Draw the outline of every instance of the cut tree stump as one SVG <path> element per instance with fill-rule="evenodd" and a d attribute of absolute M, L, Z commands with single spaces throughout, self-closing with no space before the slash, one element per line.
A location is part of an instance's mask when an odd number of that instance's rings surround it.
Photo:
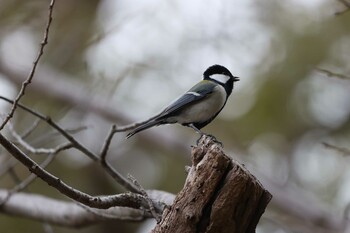
<path fill-rule="evenodd" d="M 208 136 L 202 136 L 199 141 L 196 147 L 192 148 L 192 166 L 189 171 L 184 187 L 177 195 L 172 205 L 164 210 L 161 222 L 157 224 L 151 233 L 251 233 L 255 232 L 257 224 L 272 196 L 249 171 L 236 161 L 225 155 L 221 145 Z"/>

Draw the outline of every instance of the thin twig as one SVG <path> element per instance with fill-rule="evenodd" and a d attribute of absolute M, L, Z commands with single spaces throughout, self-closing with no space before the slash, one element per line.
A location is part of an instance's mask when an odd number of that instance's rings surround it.
<path fill-rule="evenodd" d="M 60 133 L 56 131 L 50 131 L 50 132 L 42 134 L 33 139 L 32 143 L 37 143 L 49 138 L 51 138 L 55 136 L 61 136 L 61 133 Z M 68 128 L 64 128 L 65 131 L 70 134 L 74 134 L 79 133 L 79 132 L 87 129 L 89 127 L 85 126 L 76 126 L 78 127 Z"/>
<path fill-rule="evenodd" d="M 134 208 L 141 208 L 148 209 L 148 203 L 144 196 L 139 194 L 133 193 L 126 193 L 114 195 L 106 196 L 92 196 L 75 189 L 65 183 L 55 176 L 43 169 L 34 161 L 25 154 L 18 148 L 0 133 L 0 144 L 13 156 L 33 173 L 50 186 L 54 187 L 57 190 L 66 196 L 72 199 L 90 207 L 102 209 L 106 209 L 111 207 L 118 206 Z"/>
<path fill-rule="evenodd" d="M 29 127 L 26 131 L 22 133 L 21 138 L 23 138 L 23 139 L 29 136 L 36 128 L 39 124 L 40 123 L 40 119 L 36 119 L 33 123 L 32 126 Z"/>
<path fill-rule="evenodd" d="M 21 182 L 19 178 L 12 167 L 9 171 L 10 173 L 13 177 L 17 184 L 16 186 L 7 192 L 7 194 L 4 199 L 0 201 L 0 208 L 10 199 L 13 194 L 23 190 L 27 188 L 37 177 L 36 175 L 32 174 L 23 181 Z M 56 154 L 65 149 L 71 148 L 72 144 L 70 143 L 68 144 L 60 146 L 62 147 L 57 147 L 44 161 L 40 166 L 44 168 L 46 168 L 53 160 Z M 43 222 L 45 223 L 42 223 L 44 231 L 44 232 L 48 233 L 52 233 L 54 232 L 50 224 Z M 26 131 L 29 132 L 31 131 Z"/>
<path fill-rule="evenodd" d="M 0 214 L 32 219 L 37 221 L 50 223 L 56 225 L 63 226 L 76 229 L 103 222 L 108 219 L 101 220 L 101 217 L 95 217 L 97 216 L 74 202 L 70 202 L 59 200 L 36 194 L 22 193 L 21 192 L 13 195 L 11 198 L 1 210 L 0 208 Z M 140 221 L 152 217 L 150 213 L 146 211 L 138 209 L 121 207 L 115 207 L 108 209 L 93 209 L 94 212 L 102 213 L 99 216 L 106 214 L 113 216 L 113 219 L 117 219 L 123 221 Z M 6 196 L 7 191 L 3 189 L 0 189 L 0 200 Z"/>
<path fill-rule="evenodd" d="M 6 197 L 2 200 L 0 202 L 0 207 L 4 205 L 10 198 L 13 194 L 19 192 L 23 190 L 34 181 L 37 177 L 36 175 L 32 174 L 31 175 L 21 182 L 19 181 L 17 185 L 8 192 Z M 45 169 L 53 160 L 56 154 L 63 150 L 71 148 L 73 145 L 70 143 L 69 143 L 58 148 L 45 159 L 40 165 L 41 168 Z"/>
<path fill-rule="evenodd" d="M 120 219 L 120 216 L 116 216 L 112 214 L 111 215 L 108 211 L 102 212 L 101 210 L 92 208 L 85 205 L 81 203 L 77 202 L 74 202 L 78 205 L 84 209 L 88 212 L 99 218 L 104 220 L 107 219 L 111 220 L 113 219 L 117 220 Z M 142 211 L 144 211 L 143 212 L 142 216 L 147 217 L 152 217 L 152 216 L 148 211 L 141 209 L 138 210 Z"/>
<path fill-rule="evenodd" d="M 100 154 L 100 158 L 102 163 L 106 162 L 105 161 L 108 150 L 113 137 L 115 133 L 116 126 L 117 125 L 113 124 L 109 133 L 106 138 Z"/>
<path fill-rule="evenodd" d="M 79 142 L 72 136 L 66 131 L 62 128 L 49 117 L 35 111 L 19 103 L 18 102 L 17 106 L 27 112 L 35 116 L 44 121 L 56 130 L 69 141 L 73 144 L 75 148 L 79 150 L 84 154 L 94 161 L 99 163 L 107 172 L 110 175 L 121 185 L 131 192 L 139 193 L 139 190 L 127 179 L 117 171 L 106 161 L 103 163 L 100 162 L 100 157 L 91 151 L 89 149 Z M 6 101 L 6 102 L 13 103 L 13 101 L 5 97 L 1 96 L 0 95 L 0 99 L 2 99 Z"/>
<path fill-rule="evenodd" d="M 321 143 L 327 148 L 334 150 L 341 154 L 345 156 L 350 156 L 350 149 L 345 148 L 343 147 L 339 147 L 325 142 Z"/>
<path fill-rule="evenodd" d="M 151 213 L 156 220 L 158 224 L 161 220 L 161 215 L 157 213 L 155 206 L 155 204 L 152 199 L 151 199 L 146 191 L 132 175 L 128 174 L 128 179 L 131 180 L 140 191 L 141 193 L 145 198 L 147 202 Z M 161 213 L 162 211 L 159 209 L 157 210 Z"/>
<path fill-rule="evenodd" d="M 49 5 L 48 19 L 45 30 L 44 35 L 43 42 L 42 40 L 41 45 L 37 56 L 33 64 L 33 66 L 27 78 L 22 84 L 21 88 L 17 96 L 14 101 L 11 109 L 7 116 L 0 126 L 0 131 L 1 131 L 11 118 L 12 118 L 17 107 L 17 105 L 22 96 L 24 96 L 27 86 L 31 83 L 35 73 L 39 61 L 43 54 L 45 46 L 47 45 L 48 41 L 49 32 L 52 21 L 52 17 L 53 9 L 55 2 L 55 0 L 51 0 L 50 4 Z"/>
<path fill-rule="evenodd" d="M 0 201 L 0 208 L 5 204 L 14 193 L 16 193 L 17 192 L 13 189 L 9 191 L 3 200 Z M 20 179 L 12 167 L 9 171 L 11 176 L 13 177 L 13 179 L 17 184 L 17 186 L 16 187 L 21 184 L 21 183 Z M 49 224 L 45 223 L 42 223 L 43 227 L 45 232 L 53 232 L 52 228 Z M 22 190 L 26 188 L 27 186 L 28 185 L 24 186 Z M 34 176 L 36 177 L 35 174 Z"/>
<path fill-rule="evenodd" d="M 341 79 L 346 79 L 350 80 L 350 77 L 347 76 L 342 74 L 336 73 L 333 72 L 322 68 L 316 68 L 316 70 L 327 75 L 329 77 L 333 77 Z"/>
<path fill-rule="evenodd" d="M 19 144 L 28 151 L 33 154 L 53 154 L 57 153 L 63 149 L 67 149 L 73 147 L 72 143 L 66 143 L 62 145 L 60 145 L 55 148 L 35 148 L 26 142 L 13 128 L 12 124 L 9 124 L 9 129 L 12 135 L 16 140 L 18 144 Z"/>
<path fill-rule="evenodd" d="M 18 181 L 16 178 L 18 184 L 8 192 L 6 197 L 2 200 L 0 202 L 0 207 L 4 205 L 14 193 L 18 192 L 23 190 L 31 184 L 37 177 L 35 174 L 31 174 L 31 175 L 21 182 L 20 182 L 19 178 Z M 67 143 L 63 145 L 52 150 L 52 152 L 40 165 L 41 168 L 44 169 L 52 162 L 55 157 L 55 155 L 59 153 L 60 151 L 68 149 L 73 147 L 74 146 L 70 143 Z"/>
<path fill-rule="evenodd" d="M 71 134 L 75 134 L 88 129 L 88 126 L 84 125 L 80 126 L 74 127 L 64 129 L 65 131 Z"/>

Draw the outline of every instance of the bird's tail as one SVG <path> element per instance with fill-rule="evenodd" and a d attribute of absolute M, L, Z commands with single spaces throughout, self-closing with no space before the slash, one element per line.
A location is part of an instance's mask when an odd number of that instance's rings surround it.
<path fill-rule="evenodd" d="M 152 120 L 145 123 L 139 126 L 129 133 L 127 134 L 126 139 L 130 138 L 130 137 L 139 132 L 145 130 L 154 126 L 162 124 L 162 121 L 161 121 L 157 119 L 152 119 Z"/>

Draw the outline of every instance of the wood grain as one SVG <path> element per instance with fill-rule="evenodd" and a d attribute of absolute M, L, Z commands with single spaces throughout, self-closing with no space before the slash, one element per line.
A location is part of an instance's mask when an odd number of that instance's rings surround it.
<path fill-rule="evenodd" d="M 257 224 L 272 196 L 249 171 L 236 161 L 229 157 L 225 154 L 221 145 L 208 136 L 203 136 L 199 141 L 197 146 L 192 149 L 192 166 L 190 170 L 183 189 L 178 193 L 172 206 L 168 208 L 163 212 L 162 221 L 153 229 L 152 233 L 250 233 L 254 232 Z"/>

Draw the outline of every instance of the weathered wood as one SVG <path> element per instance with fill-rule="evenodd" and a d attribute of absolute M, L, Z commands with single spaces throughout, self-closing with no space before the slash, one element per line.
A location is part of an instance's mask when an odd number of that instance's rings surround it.
<path fill-rule="evenodd" d="M 259 220 L 272 196 L 267 190 L 265 190 L 258 180 L 246 169 L 236 161 L 225 155 L 220 144 L 216 143 L 209 136 L 203 136 L 200 140 L 197 146 L 192 149 L 192 166 L 190 170 L 183 189 L 178 193 L 172 206 L 164 210 L 161 222 L 153 229 L 152 233 L 253 233 Z"/>

